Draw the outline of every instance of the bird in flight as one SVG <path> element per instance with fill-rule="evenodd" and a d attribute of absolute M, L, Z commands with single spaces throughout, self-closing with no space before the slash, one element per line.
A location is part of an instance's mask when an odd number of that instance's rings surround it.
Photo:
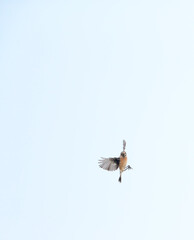
<path fill-rule="evenodd" d="M 106 158 L 101 157 L 101 159 L 99 161 L 99 166 L 104 169 L 110 171 L 114 171 L 118 169 L 119 167 L 120 171 L 120 176 L 118 180 L 120 182 L 121 182 L 121 178 L 122 172 L 123 172 L 128 169 L 132 169 L 130 165 L 126 166 L 127 164 L 127 153 L 125 152 L 126 142 L 127 141 L 123 140 L 123 150 L 120 155 L 120 157 Z"/>

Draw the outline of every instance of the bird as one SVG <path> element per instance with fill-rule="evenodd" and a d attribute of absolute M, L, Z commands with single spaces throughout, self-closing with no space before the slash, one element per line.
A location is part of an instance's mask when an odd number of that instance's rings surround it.
<path fill-rule="evenodd" d="M 100 160 L 98 160 L 99 166 L 100 167 L 106 170 L 110 171 L 114 171 L 118 169 L 119 167 L 120 172 L 120 176 L 118 180 L 121 184 L 122 173 L 126 170 L 128 169 L 132 169 L 132 168 L 129 164 L 126 168 L 127 162 L 127 153 L 125 151 L 126 146 L 126 142 L 127 141 L 123 140 L 123 150 L 120 155 L 120 157 L 116 157 L 104 158 L 102 156 Z"/>

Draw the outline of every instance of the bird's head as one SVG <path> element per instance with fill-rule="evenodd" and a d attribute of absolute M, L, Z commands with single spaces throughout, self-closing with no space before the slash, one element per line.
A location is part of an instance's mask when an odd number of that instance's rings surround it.
<path fill-rule="evenodd" d="M 121 157 L 126 157 L 127 155 L 128 154 L 124 151 L 121 152 Z"/>

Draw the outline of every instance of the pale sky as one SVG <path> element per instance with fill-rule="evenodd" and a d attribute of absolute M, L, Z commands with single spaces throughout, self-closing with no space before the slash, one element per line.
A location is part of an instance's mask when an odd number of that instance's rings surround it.
<path fill-rule="evenodd" d="M 70 1 L 6 1 L 2 0 L 0 4 L 0 179 L 0 240 L 109 240 L 194 240 L 194 203 L 194 53 L 194 4 L 193 0 L 132 1 L 128 0 Z M 123 173 L 122 183 L 118 183 L 119 171 L 109 172 L 98 167 L 98 158 L 103 157 L 118 157 L 122 149 L 123 138 L 127 141 L 126 151 L 128 155 L 128 162 L 134 169 Z"/>

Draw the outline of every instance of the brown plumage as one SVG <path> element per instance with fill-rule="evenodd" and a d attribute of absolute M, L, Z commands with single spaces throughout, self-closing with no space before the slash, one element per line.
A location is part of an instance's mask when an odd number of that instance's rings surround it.
<path fill-rule="evenodd" d="M 118 181 L 121 182 L 121 178 L 122 172 L 126 170 L 127 169 L 131 169 L 132 168 L 128 165 L 126 169 L 127 162 L 127 155 L 125 151 L 126 143 L 125 139 L 124 141 L 123 139 L 123 150 L 120 155 L 120 157 L 108 158 L 101 158 L 101 160 L 99 160 L 99 166 L 104 169 L 109 171 L 113 171 L 118 169 L 119 167 L 120 171 L 120 176 Z"/>

